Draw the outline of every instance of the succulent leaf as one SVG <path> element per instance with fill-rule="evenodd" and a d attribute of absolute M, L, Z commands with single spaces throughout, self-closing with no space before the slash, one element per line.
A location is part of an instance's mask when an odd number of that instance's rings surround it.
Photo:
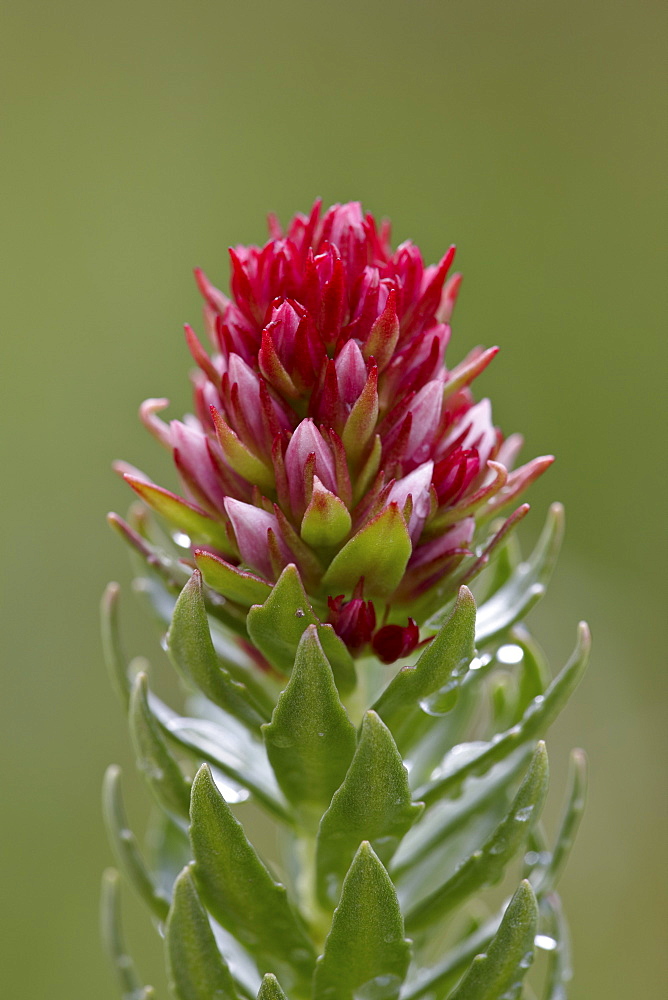
<path fill-rule="evenodd" d="M 395 891 L 389 876 L 369 844 L 365 842 L 360 845 L 344 881 L 339 904 L 335 912 L 323 954 L 317 964 L 313 984 L 313 1000 L 356 1000 L 360 998 L 397 1000 L 410 963 L 410 942 L 404 938 L 403 922 Z"/>
<path fill-rule="evenodd" d="M 315 625 L 308 625 L 300 640 L 293 670 L 286 688 L 279 698 L 270 724 L 262 727 L 268 756 L 283 792 L 294 805 L 324 809 L 343 780 L 355 750 L 355 730 L 340 700 L 329 661 L 325 655 Z"/>
<path fill-rule="evenodd" d="M 213 916 L 255 956 L 261 971 L 270 971 L 267 965 L 282 968 L 299 983 L 310 980 L 315 959 L 313 946 L 300 919 L 289 902 L 284 886 L 275 881 L 247 839 L 243 830 L 215 785 L 208 766 L 203 764 L 192 786 L 190 835 L 195 861 L 194 872 L 200 894 Z"/>
<path fill-rule="evenodd" d="M 239 1000 L 231 974 L 218 949 L 206 912 L 201 903 L 190 868 L 186 867 L 176 879 L 172 902 L 166 924 L 165 938 L 167 962 L 171 988 L 177 1000 Z"/>

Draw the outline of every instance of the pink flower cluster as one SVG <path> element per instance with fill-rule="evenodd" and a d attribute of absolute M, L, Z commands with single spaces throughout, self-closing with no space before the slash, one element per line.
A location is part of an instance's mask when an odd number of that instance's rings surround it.
<path fill-rule="evenodd" d="M 354 653 L 369 645 L 387 662 L 408 652 L 420 639 L 417 624 L 397 621 L 433 587 L 446 596 L 483 566 L 504 527 L 479 546 L 478 528 L 514 500 L 552 461 L 543 456 L 511 472 L 522 439 L 515 435 L 506 440 L 493 425 L 489 400 L 474 401 L 469 386 L 498 350 L 477 348 L 449 371 L 444 359 L 450 336 L 449 322 L 460 284 L 460 275 L 449 276 L 455 250 L 452 246 L 436 266 L 426 266 L 417 247 L 408 241 L 392 251 L 388 224 L 380 225 L 356 203 L 334 206 L 323 214 L 318 201 L 309 216 L 296 215 L 285 232 L 270 218 L 270 240 L 263 246 L 231 249 L 231 298 L 223 294 L 199 271 L 195 274 L 205 302 L 205 330 L 212 349 L 208 352 L 190 327 L 186 328 L 187 342 L 198 369 L 193 382 L 195 415 L 166 424 L 157 416 L 167 400 L 148 400 L 141 409 L 143 422 L 172 453 L 188 499 L 168 497 L 222 526 L 219 543 L 196 548 L 215 555 L 231 569 L 272 584 L 287 564 L 296 563 L 307 591 Z M 129 483 L 150 503 L 152 498 L 142 479 L 128 475 Z M 505 522 L 506 529 L 528 509 L 524 504 Z M 397 552 L 388 576 L 387 547 Z"/>

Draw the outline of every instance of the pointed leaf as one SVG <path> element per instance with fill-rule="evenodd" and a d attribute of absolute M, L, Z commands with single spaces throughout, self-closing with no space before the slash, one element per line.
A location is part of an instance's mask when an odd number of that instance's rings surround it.
<path fill-rule="evenodd" d="M 591 642 L 589 629 L 583 621 L 579 626 L 577 646 L 569 661 L 558 676 L 554 679 L 543 695 L 533 699 L 519 723 L 497 736 L 492 741 L 469 744 L 470 752 L 463 753 L 464 745 L 457 747 L 454 752 L 446 756 L 439 769 L 439 776 L 413 793 L 428 805 L 442 798 L 456 795 L 468 776 L 485 774 L 494 764 L 505 758 L 522 744 L 545 732 L 570 696 L 582 677 L 588 661 Z"/>
<path fill-rule="evenodd" d="M 500 927 L 486 953 L 476 957 L 470 969 L 460 984 L 447 1000 L 499 1000 L 502 996 L 506 1000 L 518 1000 L 522 987 L 522 982 L 533 960 L 534 938 L 537 920 L 537 906 L 534 894 L 529 883 L 523 880 L 510 901 Z"/>
<path fill-rule="evenodd" d="M 564 513 L 561 504 L 553 504 L 550 508 L 543 531 L 529 560 L 518 565 L 507 582 L 487 601 L 479 608 L 476 629 L 476 640 L 479 645 L 489 641 L 523 618 L 544 594 L 556 563 L 564 532 Z"/>
<path fill-rule="evenodd" d="M 508 814 L 480 849 L 469 856 L 446 882 L 411 909 L 406 918 L 407 927 L 412 931 L 423 930 L 457 906 L 476 891 L 496 883 L 503 875 L 505 868 L 524 842 L 532 825 L 538 818 L 547 793 L 548 779 L 548 762 L 544 743 L 539 742 L 526 775 L 511 806 Z"/>
<path fill-rule="evenodd" d="M 253 604 L 264 602 L 271 592 L 271 585 L 249 572 L 238 569 L 210 551 L 202 549 L 195 549 L 195 561 L 207 585 L 224 596 L 247 607 Z"/>
<path fill-rule="evenodd" d="M 221 666 L 214 649 L 209 628 L 203 596 L 201 574 L 196 569 L 176 602 L 167 638 L 168 652 L 175 665 L 187 679 L 194 681 L 208 698 L 251 729 L 256 731 L 265 718 L 253 702 L 245 685 L 233 679 L 227 670 Z"/>
<path fill-rule="evenodd" d="M 234 556 L 235 554 L 227 535 L 224 525 L 216 521 L 202 509 L 165 489 L 126 473 L 124 478 L 146 504 L 177 528 L 190 536 L 212 545 L 226 555 Z"/>
<path fill-rule="evenodd" d="M 438 711 L 445 711 L 456 695 L 457 687 L 474 656 L 474 641 L 476 614 L 475 602 L 469 589 L 462 585 L 451 615 L 424 650 L 414 666 L 405 666 L 398 672 L 374 705 L 374 709 L 393 732 L 399 743 L 401 736 L 409 741 L 411 724 L 420 710 L 420 703 L 437 695 L 439 700 Z"/>
<path fill-rule="evenodd" d="M 119 584 L 111 582 L 106 588 L 101 602 L 101 627 L 103 654 L 106 666 L 114 688 L 126 710 L 129 703 L 130 686 L 127 673 L 127 663 L 120 639 L 118 617 L 118 605 L 120 594 Z"/>
<path fill-rule="evenodd" d="M 318 959 L 313 984 L 313 1000 L 373 1000 L 377 997 L 387 1000 L 397 1000 L 410 962 L 410 942 L 404 938 L 403 922 L 394 887 L 385 869 L 368 843 L 364 842 L 358 850 L 344 881 L 340 902 L 334 913 L 331 929 L 326 941 L 323 956 Z"/>
<path fill-rule="evenodd" d="M 587 761 L 584 752 L 575 748 L 570 754 L 570 780 L 566 803 L 555 842 L 555 846 L 548 864 L 540 875 L 537 883 L 534 887 L 537 894 L 542 894 L 547 891 L 551 892 L 555 887 L 564 868 L 573 845 L 584 810 L 586 801 L 587 775 Z"/>
<path fill-rule="evenodd" d="M 195 873 L 201 897 L 216 920 L 256 956 L 261 973 L 271 966 L 295 976 L 303 984 L 311 979 L 315 955 L 300 919 L 290 906 L 284 886 L 275 882 L 247 839 L 243 830 L 215 785 L 208 766 L 203 764 L 193 783 L 191 802 L 191 839 L 195 862 Z"/>
<path fill-rule="evenodd" d="M 238 996 L 228 967 L 219 951 L 206 913 L 199 898 L 190 867 L 186 866 L 175 882 L 172 903 L 166 925 L 165 939 L 167 963 L 171 989 L 178 1000 L 238 1000 Z"/>
<path fill-rule="evenodd" d="M 330 663 L 340 692 L 344 695 L 353 689 L 356 681 L 354 663 L 345 645 L 329 625 L 321 626 L 306 594 L 297 567 L 290 563 L 283 571 L 264 604 L 252 607 L 248 613 L 247 620 L 248 633 L 252 641 L 268 660 L 285 675 L 289 675 L 294 663 L 298 645 L 306 628 L 311 625 L 318 625 L 319 637 Z"/>
<path fill-rule="evenodd" d="M 330 548 L 338 545 L 346 538 L 350 531 L 352 522 L 348 509 L 342 500 L 323 486 L 315 475 L 312 497 L 305 511 L 300 530 L 301 538 L 313 548 Z"/>
<path fill-rule="evenodd" d="M 155 884 L 140 854 L 136 839 L 128 825 L 121 796 L 120 783 L 120 767 L 113 765 L 107 769 L 103 784 L 103 812 L 108 835 L 119 866 L 140 896 L 161 922 L 166 919 L 169 908 L 169 900 Z"/>
<path fill-rule="evenodd" d="M 185 778 L 176 760 L 165 743 L 159 726 L 151 713 L 148 703 L 148 687 L 146 673 L 141 673 L 137 676 L 132 692 L 129 715 L 130 729 L 138 765 L 152 789 L 158 801 L 167 811 L 188 819 L 190 799 L 190 784 Z"/>
<path fill-rule="evenodd" d="M 281 988 L 275 976 L 268 972 L 264 977 L 259 991 L 257 996 L 257 1000 L 289 1000 Z"/>
<path fill-rule="evenodd" d="M 104 872 L 102 884 L 100 918 L 101 924 L 101 935 L 105 949 L 111 961 L 121 993 L 121 1000 L 150 1000 L 154 995 L 151 987 L 143 987 L 136 971 L 134 963 L 126 948 L 122 933 L 119 891 L 120 879 L 116 869 L 108 869 Z"/>
<path fill-rule="evenodd" d="M 280 696 L 269 725 L 263 727 L 267 753 L 279 784 L 287 798 L 296 805 L 317 808 L 319 816 L 344 778 L 354 752 L 356 740 L 355 731 L 340 700 L 330 665 L 324 653 L 315 626 L 309 625 L 301 638 L 292 674 L 285 690 Z"/>
<path fill-rule="evenodd" d="M 406 770 L 390 732 L 375 712 L 368 711 L 363 720 L 359 743 L 344 782 L 335 794 L 327 811 L 322 818 L 317 838 L 316 873 L 318 896 L 324 908 L 336 903 L 344 877 L 361 842 L 369 841 L 386 866 L 401 839 L 423 811 L 422 803 L 412 803 Z"/>
<path fill-rule="evenodd" d="M 340 590 L 351 591 L 362 576 L 365 580 L 365 595 L 367 599 L 388 598 L 400 583 L 412 551 L 411 539 L 397 503 L 391 503 L 387 508 L 369 522 L 349 540 L 334 558 L 323 577 L 323 583 L 333 594 Z"/>

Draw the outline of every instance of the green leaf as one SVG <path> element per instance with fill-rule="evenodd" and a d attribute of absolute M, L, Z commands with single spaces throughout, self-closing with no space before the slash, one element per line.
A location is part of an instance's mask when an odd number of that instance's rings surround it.
<path fill-rule="evenodd" d="M 107 869 L 103 874 L 100 911 L 101 933 L 103 944 L 112 964 L 121 994 L 121 1000 L 150 1000 L 154 995 L 151 987 L 143 987 L 136 971 L 134 963 L 126 948 L 123 938 L 120 909 L 120 879 L 116 869 Z"/>
<path fill-rule="evenodd" d="M 414 795 L 428 805 L 444 797 L 456 795 L 464 782 L 470 775 L 481 775 L 487 772 L 492 765 L 505 758 L 517 748 L 546 730 L 566 702 L 581 679 L 588 661 L 591 642 L 589 629 L 583 621 L 579 627 L 576 649 L 567 664 L 542 695 L 533 700 L 518 723 L 490 741 L 470 744 L 470 752 L 465 753 L 458 747 L 456 755 L 446 756 L 440 768 L 440 776 L 417 790 Z"/>
<path fill-rule="evenodd" d="M 575 748 L 570 754 L 569 785 L 566 803 L 550 860 L 534 886 L 536 893 L 540 895 L 554 889 L 562 873 L 573 845 L 586 803 L 587 775 L 587 763 L 584 751 Z"/>
<path fill-rule="evenodd" d="M 397 1000 L 410 962 L 410 942 L 404 938 L 403 922 L 394 887 L 385 869 L 368 843 L 364 842 L 358 850 L 344 881 L 340 902 L 334 913 L 331 929 L 325 944 L 324 953 L 317 963 L 313 984 L 313 1000 Z"/>
<path fill-rule="evenodd" d="M 257 996 L 257 1000 L 288 1000 L 285 994 L 282 990 L 275 976 L 268 972 L 264 977 Z"/>
<path fill-rule="evenodd" d="M 128 825 L 121 796 L 120 783 L 121 772 L 119 766 L 113 765 L 107 769 L 103 784 L 103 812 L 108 835 L 119 865 L 128 879 L 159 920 L 165 921 L 169 908 L 169 900 L 161 890 L 157 888 L 140 854 L 136 839 Z"/>
<path fill-rule="evenodd" d="M 269 725 L 262 727 L 268 756 L 279 784 L 289 801 L 298 806 L 315 807 L 320 815 L 343 780 L 355 750 L 356 739 L 355 730 L 340 700 L 330 665 L 323 651 L 315 625 L 309 625 L 301 638 L 292 674 L 285 690 L 280 696 Z"/>
<path fill-rule="evenodd" d="M 253 643 L 274 666 L 286 676 L 291 673 L 299 643 L 306 628 L 311 625 L 318 626 L 319 638 L 333 671 L 339 689 L 344 696 L 354 688 L 356 681 L 354 663 L 345 645 L 329 625 L 321 625 L 309 601 L 296 566 L 289 564 L 283 571 L 264 604 L 252 607 L 248 613 L 247 622 L 248 633 Z"/>
<path fill-rule="evenodd" d="M 303 517 L 300 530 L 301 537 L 307 544 L 316 549 L 325 548 L 331 548 L 337 546 L 346 538 L 350 531 L 352 523 L 350 513 L 342 500 L 324 487 L 317 477 L 314 477 L 313 494 Z"/>
<path fill-rule="evenodd" d="M 220 713 L 222 717 L 218 722 L 210 718 L 182 717 L 153 695 L 149 699 L 149 707 L 166 736 L 200 762 L 206 761 L 219 770 L 234 783 L 251 792 L 264 807 L 283 822 L 292 823 L 291 812 L 280 790 L 268 761 L 263 744 L 235 719 Z M 213 706 L 209 706 L 209 715 Z"/>
<path fill-rule="evenodd" d="M 102 643 L 104 660 L 114 689 L 126 710 L 129 704 L 130 687 L 127 672 L 127 661 L 122 646 L 120 638 L 118 616 L 118 608 L 120 593 L 120 586 L 113 582 L 107 585 L 100 606 Z"/>
<path fill-rule="evenodd" d="M 421 861 L 430 859 L 441 845 L 452 840 L 457 831 L 470 827 L 470 823 L 476 816 L 493 814 L 498 801 L 508 802 L 508 788 L 526 768 L 531 755 L 529 745 L 521 748 L 507 760 L 496 765 L 483 777 L 469 779 L 461 796 L 439 803 L 429 810 L 420 823 L 401 844 L 390 868 L 391 875 L 395 881 Z"/>
<path fill-rule="evenodd" d="M 510 901 L 500 926 L 486 954 L 477 956 L 467 974 L 447 1000 L 503 1000 L 518 1000 L 524 978 L 533 960 L 533 943 L 537 920 L 537 906 L 534 894 L 528 881 L 523 881 Z"/>
<path fill-rule="evenodd" d="M 285 888 L 274 880 L 247 839 L 243 830 L 215 785 L 208 766 L 204 764 L 194 780 L 191 799 L 191 840 L 195 861 L 195 874 L 202 899 L 217 921 L 231 933 L 256 957 L 261 973 L 273 966 L 283 975 L 294 976 L 301 985 L 309 981 L 312 974 L 315 956 L 312 945 L 298 916 L 291 907 Z"/>
<path fill-rule="evenodd" d="M 476 640 L 479 646 L 489 641 L 523 618 L 544 594 L 556 563 L 564 533 L 564 512 L 561 504 L 553 504 L 550 508 L 543 531 L 529 560 L 518 565 L 507 582 L 487 601 L 479 607 L 476 631 Z"/>
<path fill-rule="evenodd" d="M 411 541 L 403 518 L 396 503 L 391 503 L 388 507 L 364 526 L 334 557 L 323 578 L 323 584 L 330 592 L 351 591 L 362 576 L 365 581 L 365 596 L 369 599 L 386 599 L 396 590 L 403 576 L 412 551 Z"/>
<path fill-rule="evenodd" d="M 567 923 L 563 913 L 560 899 L 558 893 L 551 893 L 540 900 L 540 911 L 547 939 L 544 943 L 550 946 L 547 971 L 544 990 L 544 1000 L 567 1000 L 567 986 L 573 976 L 571 961 L 569 936 Z M 535 940 L 536 947 L 540 947 L 544 935 L 538 935 Z"/>
<path fill-rule="evenodd" d="M 187 679 L 195 682 L 209 699 L 256 732 L 265 719 L 254 703 L 245 685 L 233 679 L 227 670 L 221 666 L 214 649 L 209 628 L 203 596 L 201 573 L 195 570 L 176 602 L 167 638 L 168 651 L 174 664 Z"/>
<path fill-rule="evenodd" d="M 324 907 L 335 904 L 340 892 L 342 881 L 361 842 L 369 841 L 386 866 L 401 839 L 423 811 L 422 803 L 412 803 L 406 770 L 390 732 L 375 712 L 368 711 L 363 720 L 360 739 L 345 780 L 334 796 L 321 821 L 317 838 L 316 875 L 318 896 Z"/>
<path fill-rule="evenodd" d="M 210 551 L 199 549 L 195 549 L 195 561 L 207 585 L 224 596 L 247 607 L 253 604 L 264 602 L 271 592 L 271 586 L 260 578 L 249 572 L 238 569 Z"/>
<path fill-rule="evenodd" d="M 135 680 L 132 692 L 129 715 L 130 729 L 139 768 L 144 775 L 159 802 L 167 811 L 189 819 L 190 784 L 183 775 L 177 762 L 166 745 L 159 726 L 148 706 L 148 687 L 146 673 L 140 673 Z"/>
<path fill-rule="evenodd" d="M 376 702 L 374 708 L 393 733 L 403 749 L 411 742 L 411 733 L 416 715 L 420 713 L 420 705 L 426 701 L 428 710 L 432 712 L 444 712 L 451 706 L 456 695 L 458 685 L 474 656 L 474 641 L 476 614 L 475 600 L 467 587 L 462 586 L 451 615 L 424 650 L 414 666 L 404 666 L 395 676 Z"/>
<path fill-rule="evenodd" d="M 165 944 L 170 988 L 179 1000 L 238 1000 L 238 996 L 228 967 L 219 951 L 206 913 L 199 898 L 190 867 L 186 866 L 178 877 L 174 886 L 173 899 L 166 925 Z"/>
<path fill-rule="evenodd" d="M 407 926 L 410 931 L 424 930 L 475 892 L 498 882 L 503 875 L 506 866 L 520 848 L 540 813 L 546 796 L 548 783 L 548 764 L 545 746 L 541 741 L 537 747 L 525 777 L 507 815 L 480 849 L 469 856 L 446 882 L 409 910 L 406 919 Z"/>

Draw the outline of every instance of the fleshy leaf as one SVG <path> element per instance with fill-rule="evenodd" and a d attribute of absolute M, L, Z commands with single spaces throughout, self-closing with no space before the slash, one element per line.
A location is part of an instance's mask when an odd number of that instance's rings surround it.
<path fill-rule="evenodd" d="M 208 550 L 195 549 L 195 560 L 206 584 L 219 593 L 233 601 L 248 607 L 252 604 L 261 603 L 268 597 L 271 591 L 271 586 L 250 572 L 238 569 Z"/>
<path fill-rule="evenodd" d="M 534 939 L 537 920 L 537 906 L 534 894 L 529 883 L 525 880 L 520 885 L 509 903 L 499 929 L 485 954 L 477 956 L 463 980 L 447 1000 L 498 1000 L 502 997 L 506 1000 L 518 1000 L 522 989 L 522 982 L 533 961 Z"/>
<path fill-rule="evenodd" d="M 515 855 L 539 816 L 547 793 L 548 779 L 548 762 L 544 743 L 538 743 L 528 770 L 507 815 L 480 849 L 471 854 L 457 869 L 449 879 L 416 905 L 408 912 L 406 920 L 409 930 L 423 930 L 481 888 L 495 884 L 502 876 L 506 866 Z"/>
<path fill-rule="evenodd" d="M 181 872 L 174 885 L 173 899 L 166 925 L 165 945 L 171 989 L 178 1000 L 239 1000 L 229 969 L 219 951 L 206 913 L 199 898 L 189 865 Z"/>
<path fill-rule="evenodd" d="M 245 685 L 233 679 L 227 670 L 221 666 L 214 649 L 209 628 L 203 596 L 201 574 L 196 569 L 176 602 L 167 638 L 168 652 L 175 665 L 187 679 L 194 681 L 211 701 L 255 731 L 264 720 L 262 713 L 253 702 Z"/>
<path fill-rule="evenodd" d="M 106 588 L 101 603 L 101 628 L 103 653 L 106 666 L 114 688 L 126 710 L 129 703 L 129 683 L 127 673 L 127 663 L 120 639 L 118 617 L 118 605 L 120 594 L 120 586 L 116 583 L 110 583 Z"/>
<path fill-rule="evenodd" d="M 534 887 L 537 894 L 553 890 L 560 877 L 573 845 L 585 806 L 587 781 L 587 763 L 585 754 L 581 749 L 571 750 L 570 763 L 569 788 L 565 807 L 555 842 L 555 846 L 547 865 L 540 875 Z"/>
<path fill-rule="evenodd" d="M 446 757 L 432 781 L 417 789 L 415 796 L 428 804 L 456 793 L 468 776 L 485 774 L 494 764 L 505 758 L 522 744 L 534 738 L 540 733 L 545 731 L 566 702 L 582 677 L 588 661 L 590 646 L 590 634 L 587 625 L 583 622 L 579 625 L 577 646 L 570 659 L 561 672 L 552 682 L 543 695 L 533 700 L 518 723 L 488 742 L 470 745 L 471 753 L 461 754 L 461 747 L 457 748 L 457 759 Z"/>
<path fill-rule="evenodd" d="M 479 645 L 489 641 L 523 618 L 544 594 L 556 563 L 564 532 L 564 514 L 562 504 L 553 504 L 550 508 L 543 531 L 530 558 L 518 565 L 507 582 L 487 601 L 479 607 L 476 629 L 476 640 Z"/>
<path fill-rule="evenodd" d="M 300 533 L 303 540 L 314 549 L 329 548 L 339 545 L 348 534 L 352 523 L 350 513 L 342 500 L 323 486 L 315 476 L 313 494 L 304 514 L 301 525 Z"/>
<path fill-rule="evenodd" d="M 301 638 L 291 677 L 285 690 L 280 696 L 269 725 L 262 727 L 268 756 L 283 792 L 290 801 L 299 806 L 315 807 L 321 811 L 328 805 L 334 792 L 342 782 L 354 753 L 356 740 L 355 731 L 340 700 L 330 665 L 324 653 L 315 626 L 309 625 Z"/>
<path fill-rule="evenodd" d="M 155 884 L 140 854 L 136 839 L 128 825 L 121 796 L 120 783 L 120 768 L 112 764 L 107 770 L 103 784 L 103 812 L 108 835 L 120 868 L 138 893 L 161 922 L 166 919 L 169 908 L 169 900 Z"/>
<path fill-rule="evenodd" d="M 374 708 L 391 730 L 404 750 L 404 742 L 410 742 L 410 733 L 414 719 L 420 710 L 420 703 L 438 693 L 441 712 L 446 709 L 446 699 L 452 702 L 456 696 L 457 686 L 474 656 L 474 639 L 476 615 L 476 606 L 471 592 L 463 585 L 451 615 L 424 650 L 414 666 L 405 666 L 397 673 L 375 704 Z"/>
<path fill-rule="evenodd" d="M 248 633 L 252 641 L 268 660 L 285 675 L 289 675 L 294 663 L 298 645 L 306 628 L 311 625 L 317 625 L 320 641 L 332 668 L 338 687 L 342 694 L 350 692 L 355 685 L 355 670 L 353 661 L 344 644 L 329 625 L 321 625 L 309 601 L 296 566 L 289 564 L 283 571 L 264 604 L 252 607 L 248 613 L 247 620 Z"/>
<path fill-rule="evenodd" d="M 261 973 L 273 967 L 283 974 L 295 977 L 302 985 L 311 979 L 315 957 L 311 943 L 289 901 L 284 886 L 275 881 L 247 839 L 244 831 L 215 785 L 208 766 L 203 764 L 193 783 L 191 802 L 191 840 L 195 861 L 195 874 L 201 897 L 216 920 L 239 940 L 256 957 Z"/>
<path fill-rule="evenodd" d="M 148 686 L 146 673 L 139 673 L 135 681 L 131 696 L 129 717 L 130 729 L 139 768 L 151 787 L 159 803 L 168 811 L 187 819 L 189 815 L 190 785 L 183 775 L 179 766 L 166 744 L 159 727 L 148 705 Z"/>
<path fill-rule="evenodd" d="M 281 988 L 275 976 L 268 972 L 264 977 L 257 996 L 257 1000 L 289 1000 Z"/>
<path fill-rule="evenodd" d="M 412 551 L 410 537 L 404 520 L 396 503 L 391 503 L 387 508 L 369 522 L 349 540 L 333 559 L 323 578 L 323 584 L 335 593 L 338 589 L 351 591 L 362 576 L 365 580 L 365 597 L 369 599 L 389 597 L 400 583 Z"/>
<path fill-rule="evenodd" d="M 213 519 L 204 510 L 163 488 L 126 473 L 124 478 L 132 488 L 148 506 L 174 526 L 188 535 L 212 545 L 227 555 L 235 555 L 223 525 Z"/>
<path fill-rule="evenodd" d="M 318 959 L 313 984 L 313 1000 L 397 1000 L 410 962 L 410 942 L 404 938 L 403 922 L 394 887 L 385 869 L 368 843 L 364 841 L 358 850 L 344 881 L 340 902 L 334 913 L 331 929 L 325 944 L 324 954 Z"/>
<path fill-rule="evenodd" d="M 368 711 L 363 720 L 359 743 L 344 782 L 336 792 L 320 823 L 317 840 L 316 873 L 318 895 L 323 907 L 335 904 L 339 896 L 341 884 L 359 844 L 363 841 L 370 842 L 383 863 L 387 864 L 401 839 L 423 811 L 422 803 L 412 803 L 406 770 L 389 730 L 375 712 Z"/>
<path fill-rule="evenodd" d="M 120 879 L 116 869 L 107 869 L 104 873 L 102 883 L 100 917 L 102 938 L 105 949 L 111 961 L 121 993 L 121 1000 L 154 1000 L 153 988 L 142 986 L 133 961 L 126 948 L 122 933 L 119 891 Z"/>

